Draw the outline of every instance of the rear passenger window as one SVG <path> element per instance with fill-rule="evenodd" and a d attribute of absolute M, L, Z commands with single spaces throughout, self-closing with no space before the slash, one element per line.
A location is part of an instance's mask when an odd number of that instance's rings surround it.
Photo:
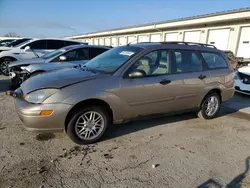
<path fill-rule="evenodd" d="M 47 49 L 49 49 L 53 50 L 58 49 L 64 47 L 64 41 L 56 40 L 48 40 L 47 43 Z"/>
<path fill-rule="evenodd" d="M 38 40 L 36 41 L 35 41 L 31 43 L 27 44 L 24 48 L 23 46 L 24 49 L 26 46 L 31 46 L 30 47 L 30 48 L 35 50 L 40 49 L 46 49 L 46 40 Z"/>
<path fill-rule="evenodd" d="M 175 63 L 173 66 L 173 73 L 183 73 L 194 72 L 201 71 L 201 63 L 199 59 L 194 52 L 186 50 L 177 50 L 174 52 L 175 56 Z"/>
<path fill-rule="evenodd" d="M 64 41 L 64 46 L 77 45 L 81 43 L 78 42 L 68 41 Z"/>
<path fill-rule="evenodd" d="M 201 54 L 204 59 L 206 63 L 208 68 L 211 69 L 216 69 L 227 68 L 227 63 L 221 55 L 214 53 L 206 52 L 202 52 Z"/>
<path fill-rule="evenodd" d="M 97 56 L 106 51 L 107 51 L 107 49 L 99 48 L 89 48 L 90 58 L 91 59 Z"/>

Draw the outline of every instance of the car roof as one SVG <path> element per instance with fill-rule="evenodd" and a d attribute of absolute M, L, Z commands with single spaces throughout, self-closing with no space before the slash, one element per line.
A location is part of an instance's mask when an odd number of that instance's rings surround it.
<path fill-rule="evenodd" d="M 175 41 L 171 42 L 144 42 L 135 44 L 127 45 L 131 46 L 138 47 L 145 49 L 152 49 L 157 48 L 157 49 L 162 47 L 165 48 L 171 48 L 175 49 L 176 48 L 180 49 L 195 50 L 213 51 L 220 51 L 214 45 L 198 43 L 188 42 Z"/>
<path fill-rule="evenodd" d="M 94 45 L 90 45 L 86 44 L 82 43 L 84 44 L 72 45 L 63 47 L 63 49 L 68 50 L 66 51 L 79 48 L 87 47 L 92 48 L 97 48 L 110 49 L 110 47 L 104 46 Z"/>
<path fill-rule="evenodd" d="M 34 38 L 32 39 L 31 40 L 31 41 L 42 40 L 59 40 L 63 41 L 76 42 L 84 44 L 87 44 L 83 42 L 78 40 L 72 40 L 61 38 Z"/>

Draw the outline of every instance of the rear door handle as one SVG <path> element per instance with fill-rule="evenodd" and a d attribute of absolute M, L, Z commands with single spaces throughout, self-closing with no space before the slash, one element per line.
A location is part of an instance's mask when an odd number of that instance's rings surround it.
<path fill-rule="evenodd" d="M 171 83 L 171 80 L 165 80 L 165 79 L 159 82 L 159 83 L 163 85 L 167 85 L 167 84 Z"/>
<path fill-rule="evenodd" d="M 202 73 L 198 78 L 202 80 L 206 78 L 206 75 L 202 75 Z"/>

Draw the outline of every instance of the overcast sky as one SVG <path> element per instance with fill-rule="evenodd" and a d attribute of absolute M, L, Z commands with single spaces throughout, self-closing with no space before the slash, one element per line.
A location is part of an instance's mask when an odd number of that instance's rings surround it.
<path fill-rule="evenodd" d="M 203 14 L 235 9 L 250 7 L 250 0 L 0 0 L 0 36 L 1 36 L 9 32 L 14 32 L 21 36 L 40 37 L 55 37 L 68 36 L 76 34 L 81 34 L 85 33 L 134 25 L 169 20 L 179 18 L 199 15 Z"/>

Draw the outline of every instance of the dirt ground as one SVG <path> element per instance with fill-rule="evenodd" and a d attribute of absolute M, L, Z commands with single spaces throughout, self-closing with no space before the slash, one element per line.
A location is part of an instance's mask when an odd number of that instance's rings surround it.
<path fill-rule="evenodd" d="M 250 187 L 249 167 L 250 163 L 250 117 L 239 112 L 235 112 L 223 107 L 219 117 L 213 120 L 206 121 L 198 118 L 192 113 L 174 116 L 143 120 L 125 124 L 111 126 L 105 139 L 98 143 L 87 146 L 76 146 L 64 133 L 52 134 L 36 134 L 25 130 L 15 112 L 13 99 L 4 95 L 4 91 L 8 88 L 8 80 L 0 78 L 0 188 L 14 187 L 19 188 L 45 188 L 50 187 L 59 188 L 80 188 L 84 187 L 89 188 L 132 188 L 149 187 L 156 188 L 160 187 L 167 188 L 191 188 L 195 187 L 204 188 L 215 188 L 228 187 L 233 188 Z"/>

